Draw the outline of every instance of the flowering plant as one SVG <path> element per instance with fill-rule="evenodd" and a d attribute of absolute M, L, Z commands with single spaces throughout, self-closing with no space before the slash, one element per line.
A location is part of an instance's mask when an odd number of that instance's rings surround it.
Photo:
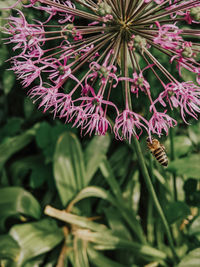
<path fill-rule="evenodd" d="M 200 110 L 200 66 L 197 56 L 200 51 L 200 46 L 197 41 L 200 34 L 199 29 L 191 29 L 186 25 L 197 25 L 200 21 L 200 0 L 100 0 L 96 1 L 88 0 L 25 0 L 19 0 L 12 8 L 21 2 L 24 8 L 33 8 L 46 14 L 43 21 L 35 20 L 29 23 L 22 11 L 16 10 L 17 16 L 10 15 L 8 22 L 4 27 L 4 32 L 9 35 L 5 42 L 13 44 L 13 50 L 19 53 L 11 58 L 12 65 L 11 69 L 15 72 L 23 87 L 28 89 L 28 94 L 35 102 L 40 101 L 39 107 L 43 107 L 45 111 L 50 110 L 55 117 L 64 118 L 65 122 L 73 122 L 73 126 L 80 127 L 85 133 L 103 135 L 110 129 L 114 131 L 115 137 L 120 140 L 128 139 L 130 143 L 133 136 L 139 137 L 144 129 L 150 137 L 152 133 L 160 137 L 164 131 L 168 135 L 168 129 L 178 124 L 168 113 L 170 109 L 179 108 L 183 121 L 187 124 L 186 115 L 198 119 L 197 114 Z M 145 107 L 147 115 L 139 114 L 133 105 L 137 97 L 143 94 L 148 98 L 149 106 Z M 196 75 L 196 85 L 193 81 L 181 82 L 182 69 L 186 69 Z M 154 53 L 156 50 L 168 57 L 169 65 L 164 67 Z M 157 80 L 162 90 L 153 87 L 146 77 L 146 73 L 151 73 Z M 175 78 L 169 68 L 171 64 L 175 65 L 180 79 Z M 123 96 L 116 100 L 116 97 L 119 93 Z M 114 125 L 111 124 L 110 116 L 114 121 Z"/>

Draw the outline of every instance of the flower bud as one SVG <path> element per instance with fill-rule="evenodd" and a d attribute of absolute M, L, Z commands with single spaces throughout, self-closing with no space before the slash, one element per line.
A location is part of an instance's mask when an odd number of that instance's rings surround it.
<path fill-rule="evenodd" d="M 192 48 L 188 46 L 187 48 L 186 46 L 182 52 L 182 55 L 185 57 L 192 57 L 193 56 L 193 52 Z"/>
<path fill-rule="evenodd" d="M 99 7 L 98 11 L 99 15 L 104 16 L 108 14 L 111 14 L 112 10 L 112 9 L 107 3 L 103 2 L 102 1 L 99 5 Z"/>
<path fill-rule="evenodd" d="M 146 46 L 147 42 L 146 44 L 146 39 L 138 35 L 135 35 L 133 41 L 134 39 L 134 45 L 133 46 L 138 49 L 140 49 Z"/>
<path fill-rule="evenodd" d="M 196 7 L 190 9 L 190 14 L 193 19 L 197 21 L 200 21 L 200 6 Z"/>

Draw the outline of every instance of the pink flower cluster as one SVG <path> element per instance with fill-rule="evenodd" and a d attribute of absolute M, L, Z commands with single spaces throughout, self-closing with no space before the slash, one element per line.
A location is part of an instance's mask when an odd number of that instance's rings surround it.
<path fill-rule="evenodd" d="M 101 0 L 97 1 L 87 0 L 83 2 L 64 0 L 32 0 L 26 1 L 18 0 L 12 8 L 21 3 L 24 8 L 32 8 L 44 13 L 44 21 L 33 20 L 30 24 L 21 10 L 12 10 L 15 15 L 10 15 L 3 31 L 7 34 L 6 43 L 12 44 L 15 54 L 11 59 L 11 70 L 15 72 L 23 87 L 28 88 L 28 94 L 35 102 L 39 101 L 39 106 L 45 111 L 50 110 L 55 117 L 63 118 L 66 123 L 71 122 L 73 127 L 80 127 L 81 133 L 103 135 L 110 129 L 118 140 L 128 139 L 130 143 L 133 136 L 139 137 L 144 130 L 150 137 L 153 133 L 160 137 L 163 133 L 168 134 L 169 128 L 177 125 L 176 120 L 168 115 L 168 110 L 180 109 L 180 114 L 184 122 L 188 123 L 189 116 L 197 120 L 200 109 L 200 65 L 198 58 L 200 51 L 200 44 L 195 41 L 200 35 L 200 29 L 192 29 L 192 25 L 197 25 L 200 21 L 200 0 L 151 0 L 133 1 Z M 134 102 L 146 97 L 150 105 L 145 107 L 146 115 L 138 114 L 134 108 Z M 181 80 L 182 68 L 196 74 L 196 83 Z M 157 50 L 169 57 L 169 67 L 163 66 L 158 58 L 153 53 Z M 158 88 L 152 88 L 151 82 L 145 77 L 150 74 L 157 80 Z M 176 77 L 171 72 L 171 65 L 174 61 L 176 65 Z M 115 99 L 120 92 L 122 96 L 119 100 Z M 81 4 L 83 8 L 79 8 Z"/>

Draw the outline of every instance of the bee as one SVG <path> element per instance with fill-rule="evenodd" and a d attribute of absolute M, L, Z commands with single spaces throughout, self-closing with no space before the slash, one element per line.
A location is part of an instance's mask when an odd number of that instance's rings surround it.
<path fill-rule="evenodd" d="M 152 137 L 151 141 L 149 137 L 148 136 L 146 140 L 147 142 L 147 146 L 156 159 L 162 166 L 167 167 L 168 165 L 168 159 L 165 149 L 164 145 L 163 145 L 156 139 Z"/>

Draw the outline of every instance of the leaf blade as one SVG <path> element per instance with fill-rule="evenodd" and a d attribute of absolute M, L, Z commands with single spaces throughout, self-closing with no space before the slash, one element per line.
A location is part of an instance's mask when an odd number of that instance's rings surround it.
<path fill-rule="evenodd" d="M 56 150 L 54 156 L 54 161 L 53 166 L 56 186 L 63 206 L 66 206 L 69 201 L 84 187 L 85 169 L 82 150 L 80 143 L 74 134 L 66 132 L 66 133 L 62 134 L 58 140 L 56 147 Z"/>
<path fill-rule="evenodd" d="M 49 251 L 62 241 L 64 237 L 62 230 L 57 225 L 55 221 L 51 219 L 44 219 L 39 221 L 20 225 L 16 225 L 12 227 L 9 233 L 18 243 L 20 247 L 20 254 L 17 262 L 18 266 L 22 266 L 26 261 Z"/>
<path fill-rule="evenodd" d="M 104 158 L 107 152 L 108 148 L 110 144 L 110 139 L 109 135 L 104 135 L 106 136 L 96 136 L 91 140 L 86 149 L 84 154 L 85 158 L 86 166 L 86 183 L 84 184 L 88 185 L 90 182 L 93 176 L 99 167 L 101 162 Z"/>
<path fill-rule="evenodd" d="M 37 123 L 34 127 L 28 130 L 22 134 L 17 136 L 8 138 L 5 143 L 1 144 L 0 145 L 0 169 L 1 169 L 6 161 L 15 153 L 20 150 L 32 141 L 34 137 L 36 132 L 36 128 L 38 127 Z"/>
<path fill-rule="evenodd" d="M 30 193 L 19 187 L 6 187 L 1 189 L 0 190 L 0 228 L 4 230 L 4 223 L 7 218 L 11 216 L 14 216 L 23 214 L 23 215 L 32 217 L 36 219 L 39 219 L 41 215 L 41 210 L 40 206 L 38 202 Z"/>
<path fill-rule="evenodd" d="M 11 236 L 7 235 L 0 235 L 0 259 L 7 259 L 16 260 L 19 254 L 20 250 L 20 248 L 18 244 Z"/>

